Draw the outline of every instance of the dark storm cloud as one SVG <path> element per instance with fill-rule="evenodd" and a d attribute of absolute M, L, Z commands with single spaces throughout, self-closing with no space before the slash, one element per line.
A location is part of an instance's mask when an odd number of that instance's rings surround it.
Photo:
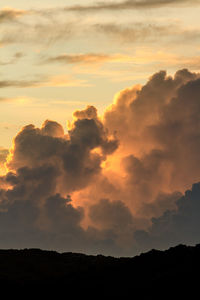
<path fill-rule="evenodd" d="M 80 207 L 75 208 L 72 204 L 71 196 L 63 197 L 56 192 L 56 184 L 59 174 L 54 166 L 44 165 L 40 167 L 30 168 L 19 168 L 16 173 L 9 173 L 5 176 L 0 178 L 1 189 L 0 190 L 0 248 L 16 248 L 39 247 L 45 249 L 55 249 L 61 251 L 68 251 L 85 252 L 95 254 L 101 253 L 110 254 L 116 254 L 121 252 L 120 247 L 116 243 L 113 233 L 108 231 L 103 232 L 91 227 L 86 230 L 83 229 L 80 224 L 84 216 L 84 209 Z"/>
<path fill-rule="evenodd" d="M 139 231 L 135 233 L 136 238 L 140 246 L 144 250 L 152 248 L 157 248 L 162 249 L 182 243 L 190 244 L 194 244 L 199 243 L 200 231 L 200 183 L 197 183 L 192 186 L 192 190 L 186 191 L 184 196 L 180 198 L 177 202 L 177 208 L 171 211 L 166 211 L 161 217 L 152 219 L 152 224 L 151 228 L 147 231 Z"/>
<path fill-rule="evenodd" d="M 70 197 L 65 198 L 58 194 L 50 196 L 46 194 L 47 198 L 43 198 L 43 206 L 38 205 L 37 201 L 31 201 L 27 197 L 26 200 L 21 197 L 11 203 L 0 202 L 0 248 L 38 248 L 62 251 L 84 252 L 86 253 L 97 254 L 101 253 L 113 255 L 119 255 L 122 251 L 116 242 L 112 232 L 107 231 L 103 232 L 93 228 L 89 228 L 85 230 L 81 227 L 80 223 L 83 218 L 83 214 L 84 212 L 82 208 L 74 208 L 70 202 Z M 0 197 L 5 199 L 4 191 L 0 190 Z M 13 198 L 20 192 L 16 191 L 15 190 Z M 11 195 L 7 195 L 10 199 Z M 20 196 L 23 194 L 21 191 Z"/>
<path fill-rule="evenodd" d="M 130 211 L 125 205 L 123 202 L 119 201 L 115 201 L 111 203 L 108 199 L 101 199 L 99 203 L 94 205 L 90 207 L 89 215 L 92 220 L 95 224 L 100 225 L 100 228 L 110 229 L 119 231 L 123 230 L 124 232 L 125 227 L 130 226 L 132 225 L 134 221 L 132 215 Z"/>
<path fill-rule="evenodd" d="M 13 188 L 8 190 L 0 190 L 0 196 L 1 200 L 0 207 L 0 227 L 1 247 L 32 247 L 51 248 L 61 249 L 66 247 L 70 249 L 76 249 L 78 243 L 80 248 L 79 239 L 84 238 L 84 233 L 79 224 L 83 216 L 81 209 L 74 209 L 68 198 L 64 199 L 59 194 L 54 194 L 55 190 L 55 180 L 57 175 L 54 168 L 46 166 L 31 169 L 25 168 L 19 170 L 16 175 L 12 174 L 8 174 L 6 180 L 9 184 L 13 183 Z"/>
<path fill-rule="evenodd" d="M 91 118 L 78 118 L 82 114 L 80 111 L 75 114 L 77 118 L 72 125 L 72 127 L 66 137 L 65 135 L 62 126 L 56 122 L 50 121 L 49 120 L 44 123 L 41 129 L 36 128 L 32 125 L 29 125 L 23 128 L 21 132 L 16 137 L 14 143 L 14 147 L 11 160 L 8 164 L 9 168 L 15 170 L 22 167 L 33 167 L 45 164 L 55 165 L 61 173 L 60 185 L 63 185 L 63 189 L 70 191 L 78 189 L 88 184 L 93 177 L 101 171 L 101 164 L 106 154 L 110 154 L 116 149 L 118 145 L 116 140 L 108 137 L 103 125 L 96 115 Z M 98 147 L 101 149 L 103 156 L 91 151 Z M 88 115 L 93 108 L 93 107 L 89 107 L 82 113 Z"/>
<path fill-rule="evenodd" d="M 155 74 L 142 86 L 130 87 L 118 93 L 113 104 L 106 111 L 101 119 L 93 105 L 74 112 L 74 119 L 66 135 L 60 123 L 49 120 L 45 121 L 41 128 L 37 128 L 33 125 L 26 126 L 16 135 L 7 164 L 8 173 L 0 178 L 0 225 L 1 245 L 34 246 L 64 250 L 94 252 L 130 255 L 155 247 L 166 247 L 178 243 L 195 243 L 199 236 L 199 214 L 200 184 L 195 184 L 190 192 L 186 192 L 185 196 L 180 196 L 185 190 L 200 178 L 200 132 L 200 97 L 200 75 L 184 69 L 178 71 L 173 77 L 167 75 L 164 70 Z"/>
<path fill-rule="evenodd" d="M 7 166 L 10 170 L 5 176 L 0 177 L 0 223 L 1 227 L 0 231 L 1 247 L 38 247 L 52 249 L 63 250 L 67 249 L 73 251 L 88 251 L 92 253 L 98 253 L 98 247 L 103 251 L 116 251 L 117 247 L 110 236 L 108 243 L 108 233 L 106 233 L 99 239 L 100 232 L 94 228 L 83 230 L 80 224 L 84 216 L 84 209 L 80 207 L 73 207 L 70 196 L 64 197 L 56 191 L 59 191 L 65 194 L 73 190 L 77 190 L 89 184 L 95 175 L 100 172 L 102 159 L 105 159 L 106 151 L 110 141 L 104 128 L 97 116 L 95 107 L 88 107 L 83 112 L 78 110 L 75 114 L 76 118 L 67 136 L 59 123 L 49 120 L 45 121 L 41 128 L 36 128 L 32 125 L 25 126 L 14 140 L 14 145 Z M 91 152 L 97 147 L 102 149 L 103 156 Z M 6 153 L 2 148 L 2 155 Z"/>

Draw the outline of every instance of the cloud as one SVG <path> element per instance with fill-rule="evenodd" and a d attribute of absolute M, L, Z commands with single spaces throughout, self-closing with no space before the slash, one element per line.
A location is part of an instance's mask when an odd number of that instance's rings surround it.
<path fill-rule="evenodd" d="M 20 17 L 28 13 L 26 12 L 28 11 L 22 10 L 21 10 L 10 8 L 5 8 L 0 10 L 0 23 L 15 21 Z"/>
<path fill-rule="evenodd" d="M 91 54 L 93 53 L 79 54 L 64 54 L 52 57 L 45 58 L 41 59 L 40 64 L 56 63 L 65 64 L 74 64 L 83 65 L 85 71 L 85 65 L 92 65 L 97 64 L 97 65 L 105 63 L 128 63 L 133 62 L 131 63 L 145 62 L 145 57 L 148 62 L 151 61 L 149 60 L 153 61 L 157 58 L 166 59 L 164 60 L 169 60 L 169 58 L 173 60 L 177 63 L 178 59 L 180 59 L 180 57 L 175 55 L 169 54 L 163 52 L 155 53 L 148 51 L 150 52 L 142 52 L 132 56 L 123 54 L 114 54 L 110 55 L 101 53 Z M 129 40 L 129 38 L 127 34 L 125 39 Z M 120 34 L 124 35 L 122 30 Z M 88 72 L 87 68 L 85 72 Z M 187 59 L 188 63 L 189 59 Z M 80 70 L 80 66 L 79 69 L 77 70 Z"/>
<path fill-rule="evenodd" d="M 110 162 L 110 169 L 117 169 L 117 177 L 123 188 L 123 193 L 118 197 L 130 199 L 130 207 L 132 201 L 135 212 L 137 212 L 145 199 L 150 203 L 156 199 L 161 192 L 168 193 L 168 192 L 183 191 L 187 184 L 191 185 L 199 177 L 199 170 L 196 163 L 199 159 L 198 154 L 199 145 L 198 132 L 198 119 L 199 103 L 198 99 L 199 79 L 199 74 L 191 73 L 185 69 L 177 72 L 173 78 L 162 71 L 152 76 L 148 82 L 141 88 L 134 87 L 125 90 L 118 94 L 114 103 L 107 111 L 104 116 L 104 124 L 111 132 L 115 132 L 120 142 L 120 146 L 115 156 L 117 157 Z"/>
<path fill-rule="evenodd" d="M 14 64 L 18 62 L 24 55 L 24 53 L 20 52 L 18 52 L 14 54 L 13 58 L 8 61 L 2 62 L 4 61 L 0 61 L 0 66 Z"/>
<path fill-rule="evenodd" d="M 98 232 L 95 228 L 84 231 L 80 224 L 84 216 L 84 212 L 83 208 L 73 206 L 70 196 L 62 196 L 84 187 L 89 184 L 101 170 L 101 162 L 117 148 L 117 142 L 112 138 L 108 137 L 107 133 L 97 115 L 94 107 L 89 107 L 82 111 L 76 111 L 75 118 L 67 135 L 61 125 L 55 121 L 46 120 L 41 128 L 36 128 L 32 125 L 25 126 L 15 138 L 13 147 L 10 152 L 7 162 L 8 171 L 6 175 L 0 177 L 0 221 L 1 227 L 0 234 L 2 243 L 0 247 L 26 247 L 35 247 L 63 249 L 82 251 L 87 248 L 91 253 L 98 252 L 97 247 L 101 244 L 103 249 L 109 249 L 111 242 L 107 246 L 107 238 L 97 239 Z M 102 153 L 92 152 L 96 148 L 101 149 Z M 83 115 L 88 116 L 83 119 Z"/>
<path fill-rule="evenodd" d="M 123 234 L 125 228 L 132 225 L 134 221 L 133 222 L 133 217 L 129 210 L 125 205 L 124 203 L 118 200 L 111 203 L 108 199 L 101 199 L 99 203 L 91 206 L 90 208 L 89 215 L 92 220 L 95 224 L 100 225 L 100 229 L 105 228 L 103 229 L 108 229 L 118 231 L 123 231 Z"/>
<path fill-rule="evenodd" d="M 149 21 L 141 22 L 122 22 L 116 21 L 106 22 L 106 20 L 95 18 L 92 19 L 69 14 L 66 20 L 66 14 L 70 9 L 76 11 L 83 9 L 83 11 L 91 11 L 89 6 L 74 6 L 66 8 L 54 8 L 47 10 L 28 10 L 23 13 L 27 16 L 19 21 L 2 24 L 2 33 L 0 41 L 0 46 L 5 46 L 10 44 L 45 45 L 50 46 L 57 43 L 78 38 L 78 40 L 94 38 L 99 39 L 99 35 L 109 38 L 114 38 L 113 41 L 118 42 L 153 42 L 159 39 L 159 44 L 162 42 L 166 43 L 172 42 L 174 46 L 174 40 L 182 41 L 186 39 L 199 42 L 199 28 L 182 28 L 177 21 L 169 24 L 169 21 L 164 23 L 158 20 L 157 23 Z M 43 63 L 47 62 L 86 63 L 111 60 L 116 59 L 110 55 L 102 53 L 79 54 L 74 55 L 66 54 L 49 57 L 49 61 L 44 59 Z M 147 7 L 147 5 L 166 5 L 166 1 L 128 1 L 134 6 L 141 5 L 141 7 Z M 97 12 L 102 11 L 98 7 L 102 6 L 111 10 L 110 5 L 117 8 L 120 3 L 113 2 L 91 6 Z M 190 2 L 184 1 L 169 1 L 168 4 L 174 2 L 181 4 Z M 21 35 L 17 34 L 21 31 Z"/>
<path fill-rule="evenodd" d="M 183 41 L 183 39 L 190 39 L 198 41 L 199 37 L 199 28 L 182 28 L 178 22 L 164 23 L 159 20 L 153 22 L 149 21 L 141 22 L 137 21 L 133 22 L 128 21 L 124 22 L 117 19 L 117 21 L 106 22 L 106 20 L 95 18 L 86 18 L 79 15 L 67 14 L 66 20 L 66 12 L 70 11 L 97 12 L 106 9 L 113 11 L 113 9 L 118 10 L 125 8 L 142 8 L 159 7 L 167 5 L 198 4 L 199 0 L 193 2 L 184 0 L 174 1 L 148 1 L 143 1 L 101 2 L 90 6 L 77 6 L 47 9 L 19 11 L 13 9 L 1 10 L 2 17 L 5 15 L 13 16 L 17 15 L 17 17 L 12 17 L 14 22 L 2 24 L 2 33 L 0 41 L 0 45 L 4 46 L 15 43 L 21 43 L 29 45 L 45 45 L 50 46 L 54 44 L 73 39 L 90 39 L 91 36 L 98 39 L 99 34 L 109 38 L 114 37 L 116 42 L 144 42 L 142 41 L 152 42 L 159 39 L 159 43 L 162 41 L 167 42 L 162 39 L 163 36 L 171 39 L 171 41 L 174 45 L 174 39 Z M 109 55 L 101 53 L 90 53 L 86 54 L 79 54 L 75 55 L 65 54 L 53 57 L 49 57 L 49 62 L 65 62 L 69 63 L 80 62 L 93 62 L 109 60 Z M 25 16 L 27 17 L 17 22 L 20 16 Z M 20 36 L 17 32 L 21 32 Z"/>
<path fill-rule="evenodd" d="M 115 243 L 112 237 L 108 237 L 108 233 L 101 234 L 97 229 L 91 228 L 87 230 L 83 230 L 80 223 L 84 215 L 83 209 L 79 207 L 75 208 L 72 204 L 69 196 L 64 198 L 59 194 L 54 194 L 55 178 L 55 170 L 44 165 L 43 167 L 31 169 L 25 168 L 19 170 L 16 175 L 9 173 L 4 180 L 9 184 L 14 184 L 13 190 L 0 190 L 1 203 L 0 204 L 0 244 L 1 248 L 32 248 L 39 247 L 43 249 L 55 249 L 59 251 L 66 251 L 85 252 L 93 254 L 98 254 L 101 248 L 102 252 L 116 254 L 120 249 Z"/>
<path fill-rule="evenodd" d="M 145 85 L 128 88 L 116 95 L 114 102 L 105 112 L 103 118 L 103 123 L 110 134 L 115 134 L 119 141 L 119 147 L 102 165 L 102 173 L 84 189 L 73 193 L 73 198 L 78 204 L 82 204 L 89 213 L 90 218 L 86 223 L 100 227 L 99 217 L 94 210 L 90 210 L 90 206 L 98 207 L 99 199 L 108 199 L 109 203 L 120 201 L 129 209 L 133 218 L 132 231 L 139 229 L 146 229 L 150 227 L 152 217 L 157 218 L 167 210 L 175 210 L 176 202 L 180 197 L 181 193 L 199 179 L 199 151 L 200 147 L 199 140 L 199 109 L 200 78 L 198 73 L 192 73 L 184 69 L 177 72 L 174 77 L 168 76 L 164 70 L 153 75 Z M 105 224 L 102 217 L 101 225 L 104 229 Z M 101 206 L 99 206 L 99 214 L 101 211 Z M 90 214 L 94 211 L 94 217 Z"/>
<path fill-rule="evenodd" d="M 3 46 L 15 43 L 23 43 L 32 45 L 36 45 L 36 43 L 44 44 L 49 45 L 57 43 L 55 42 L 66 40 L 74 36 L 77 31 L 77 24 L 74 20 L 70 21 L 62 21 L 55 13 L 55 19 L 53 22 L 52 18 L 46 18 L 46 14 L 39 13 L 28 11 L 26 13 L 30 15 L 34 13 L 34 19 L 27 17 L 23 22 L 11 23 L 8 27 L 7 23 L 2 24 L 2 33 L 0 43 Z M 21 33 L 21 35 L 18 34 L 19 30 Z M 55 21 L 57 25 L 55 28 Z"/>
<path fill-rule="evenodd" d="M 123 1 L 107 1 L 109 2 L 102 1 L 98 1 L 94 3 L 86 5 L 77 5 L 61 7 L 55 7 L 47 9 L 31 9 L 23 10 L 12 8 L 4 8 L 0 10 L 0 23 L 6 22 L 10 22 L 18 20 L 21 17 L 25 15 L 32 15 L 40 17 L 45 17 L 45 19 L 50 20 L 54 16 L 61 14 L 59 13 L 74 12 L 90 13 L 105 11 L 116 11 L 138 9 L 149 9 L 153 8 L 154 9 L 167 6 L 177 7 L 178 6 L 190 6 L 199 5 L 199 0 L 168 0 L 164 1 L 160 0 L 149 0 L 151 1 L 145 0 L 127 0 Z"/>
<path fill-rule="evenodd" d="M 39 82 L 36 80 L 31 81 L 30 79 L 30 81 L 26 80 L 1 80 L 0 83 L 0 88 L 4 88 L 13 87 L 20 88 L 35 87 L 39 85 Z"/>
<path fill-rule="evenodd" d="M 198 182 L 200 177 L 199 161 L 200 141 L 199 129 L 200 125 L 199 115 L 200 109 L 200 74 L 190 72 L 186 68 L 176 72 L 174 76 L 167 75 L 165 71 L 160 71 L 152 75 L 144 85 L 130 87 L 118 93 L 115 97 L 113 104 L 109 106 L 101 117 L 94 106 L 89 106 L 84 109 L 76 111 L 66 133 L 61 125 L 54 121 L 46 120 L 40 129 L 31 124 L 22 128 L 15 138 L 6 163 L 7 173 L 0 177 L 0 226 L 1 245 L 8 247 L 36 246 L 44 248 L 53 248 L 57 250 L 94 252 L 116 255 L 133 255 L 143 250 L 153 247 L 165 247 L 178 242 L 193 243 L 198 239 L 198 212 L 199 184 L 193 186 L 192 191 L 181 196 L 194 182 Z M 3 162 L 5 157 L 3 152 Z"/>
<path fill-rule="evenodd" d="M 102 34 L 106 37 L 110 38 L 114 38 L 114 41 L 119 42 L 128 42 L 126 43 L 135 42 L 152 42 L 159 39 L 159 45 L 162 42 L 166 43 L 172 42 L 174 45 L 174 40 L 178 41 L 178 40 L 182 41 L 186 39 L 193 41 L 199 39 L 199 32 L 198 28 L 190 28 L 190 29 L 182 27 L 178 23 L 174 23 L 169 26 L 169 24 L 151 23 L 152 22 L 146 23 L 142 22 L 126 23 L 119 24 L 119 23 L 112 22 L 104 23 L 97 23 L 93 25 L 92 29 L 97 33 Z"/>
<path fill-rule="evenodd" d="M 116 11 L 134 9 L 142 9 L 159 8 L 165 6 L 174 6 L 185 5 L 189 6 L 197 4 L 198 6 L 199 2 L 198 0 L 188 1 L 190 0 L 175 0 L 177 1 L 169 0 L 165 1 L 159 0 L 149 0 L 151 1 L 145 0 L 129 0 L 125 1 L 121 1 L 117 2 L 112 1 L 106 2 L 102 1 L 95 4 L 83 5 L 75 5 L 70 7 L 66 7 L 65 10 L 69 11 L 78 12 L 98 12 L 102 10 Z"/>
<path fill-rule="evenodd" d="M 88 118 L 81 118 L 80 116 L 81 112 L 75 113 L 76 119 L 71 125 L 68 135 L 64 135 L 63 127 L 59 123 L 48 120 L 43 125 L 41 129 L 36 128 L 32 125 L 25 126 L 15 139 L 14 146 L 10 160 L 8 164 L 9 169 L 14 170 L 24 167 L 34 167 L 38 165 L 45 164 L 55 165 L 58 170 L 60 169 L 61 176 L 60 180 L 60 184 L 64 190 L 69 192 L 83 187 L 88 184 L 93 177 L 101 171 L 101 163 L 107 154 L 111 154 L 117 147 L 118 145 L 116 140 L 108 137 L 103 125 L 96 115 L 89 118 L 91 107 L 89 107 L 82 113 L 88 114 Z M 93 153 L 92 150 L 100 147 L 102 154 Z"/>
<path fill-rule="evenodd" d="M 4 174 L 6 171 L 5 165 L 7 157 L 9 153 L 9 150 L 4 148 L 0 147 L 0 174 Z"/>
<path fill-rule="evenodd" d="M 101 63 L 106 61 L 110 61 L 112 57 L 110 55 L 102 54 L 95 54 L 91 53 L 89 54 L 65 54 L 53 57 L 48 57 L 50 58 L 45 59 L 43 63 L 51 63 L 78 64 L 90 64 Z"/>
<path fill-rule="evenodd" d="M 79 224 L 82 217 L 82 213 L 80 209 L 76 209 L 72 207 L 68 198 L 66 199 L 55 193 L 55 184 L 58 174 L 57 170 L 53 166 L 43 165 L 44 166 L 33 168 L 22 168 L 18 170 L 16 174 L 12 173 L 8 173 L 6 177 L 4 177 L 4 186 L 7 182 L 8 185 L 13 187 L 6 190 L 0 190 L 1 199 L 0 212 L 0 221 L 1 227 L 0 231 L 1 241 L 1 247 L 9 247 L 13 245 L 20 248 L 25 246 L 32 247 L 37 246 L 50 248 L 51 247 L 56 247 L 56 249 L 62 240 L 65 245 L 69 243 L 72 245 L 68 247 L 75 247 L 75 241 L 82 232 L 81 228 Z"/>
<path fill-rule="evenodd" d="M 199 243 L 200 227 L 200 182 L 192 185 L 192 190 L 187 190 L 184 195 L 177 201 L 177 205 L 176 209 L 169 211 L 168 209 L 161 217 L 152 219 L 152 225 L 148 231 L 137 231 L 135 234 L 138 243 L 143 251 L 150 248 L 154 248 L 165 249 L 172 246 L 183 243 L 193 245 Z"/>
<path fill-rule="evenodd" d="M 89 83 L 85 80 L 73 78 L 67 75 L 57 75 L 59 76 L 54 76 L 50 77 L 40 76 L 42 77 L 38 79 L 28 80 L 20 79 L 22 80 L 1 80 L 0 83 L 0 89 L 12 87 L 15 88 L 30 88 L 49 87 L 62 87 L 60 86 L 67 87 L 72 87 L 77 86 L 82 87 L 89 86 Z"/>

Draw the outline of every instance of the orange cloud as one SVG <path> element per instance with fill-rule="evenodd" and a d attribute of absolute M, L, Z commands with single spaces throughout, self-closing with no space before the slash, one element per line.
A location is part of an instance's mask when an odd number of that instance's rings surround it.
<path fill-rule="evenodd" d="M 130 87 L 117 94 L 112 105 L 108 107 L 103 116 L 99 118 L 97 110 L 94 106 L 87 106 L 86 109 L 74 112 L 74 119 L 66 133 L 58 122 L 46 120 L 40 129 L 31 124 L 24 127 L 15 137 L 13 147 L 7 160 L 7 173 L 0 177 L 0 238 L 9 234 L 11 244 L 33 246 L 35 239 L 40 247 L 78 251 L 109 253 L 115 254 L 134 253 L 155 243 L 162 245 L 170 242 L 168 237 L 162 243 L 158 243 L 158 237 L 161 241 L 163 233 L 174 231 L 180 234 L 182 240 L 195 241 L 197 237 L 194 233 L 199 215 L 198 205 L 199 197 L 199 185 L 194 185 L 192 191 L 187 193 L 182 197 L 184 191 L 200 178 L 199 159 L 200 144 L 199 121 L 200 105 L 199 99 L 200 91 L 200 74 L 183 69 L 176 72 L 174 76 L 168 76 L 164 70 L 152 75 L 147 83 L 142 86 Z M 188 228 L 188 222 L 193 216 L 196 223 L 189 226 L 188 232 L 182 233 L 180 228 Z M 174 237 L 173 241 L 181 240 Z M 3 151 L 3 161 L 5 161 L 5 156 Z"/>
<path fill-rule="evenodd" d="M 23 10 L 16 9 L 10 8 L 4 8 L 0 10 L 0 23 L 13 21 L 14 20 L 28 13 L 27 11 Z"/>
<path fill-rule="evenodd" d="M 83 87 L 90 86 L 88 82 L 84 80 L 73 78 L 67 75 L 56 75 L 58 76 L 48 77 L 42 77 L 38 79 L 28 80 L 1 80 L 0 83 L 0 89 L 3 88 L 13 87 L 20 88 L 29 88 L 29 87 L 33 88 L 46 87 L 77 87 L 75 86 Z"/>

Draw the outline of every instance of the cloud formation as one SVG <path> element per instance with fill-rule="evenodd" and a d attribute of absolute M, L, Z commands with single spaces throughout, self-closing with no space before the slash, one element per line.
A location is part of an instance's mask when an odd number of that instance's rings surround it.
<path fill-rule="evenodd" d="M 187 190 L 184 195 L 176 202 L 177 205 L 176 210 L 171 211 L 167 210 L 161 217 L 152 219 L 152 225 L 148 231 L 137 231 L 135 234 L 136 239 L 140 246 L 141 250 L 145 251 L 150 248 L 165 249 L 172 246 L 183 243 L 193 245 L 199 243 L 200 229 L 200 182 L 192 185 L 192 190 Z"/>
<path fill-rule="evenodd" d="M 199 4 L 199 0 L 195 0 L 191 1 L 187 0 L 174 0 L 176 1 L 170 0 L 163 1 L 161 0 L 132 0 L 129 0 L 125 1 L 121 1 L 117 2 L 112 1 L 106 2 L 105 1 L 97 2 L 96 4 L 82 5 L 77 5 L 69 7 L 65 7 L 67 11 L 80 12 L 98 12 L 102 10 L 108 10 L 112 11 L 115 10 L 119 11 L 119 10 L 140 9 L 159 8 L 164 6 L 168 6 L 191 5 L 197 5 Z"/>
<path fill-rule="evenodd" d="M 77 86 L 81 87 L 88 86 L 87 80 L 79 79 L 74 78 L 67 75 L 60 75 L 56 76 L 48 77 L 42 76 L 38 79 L 26 80 L 22 79 L 16 80 L 9 79 L 5 80 L 0 80 L 0 89 L 7 88 L 30 88 L 49 87 L 72 86 Z"/>
<path fill-rule="evenodd" d="M 28 13 L 24 10 L 20 10 L 11 8 L 5 8 L 0 10 L 0 23 L 15 21 L 16 20 L 20 17 Z"/>
<path fill-rule="evenodd" d="M 116 41 L 136 42 L 153 41 L 157 40 L 162 41 L 163 36 L 171 39 L 174 45 L 174 39 L 181 40 L 188 38 L 194 42 L 199 40 L 199 28 L 190 26 L 190 29 L 180 26 L 180 22 L 165 22 L 148 20 L 142 21 L 123 21 L 119 23 L 118 19 L 112 19 L 108 22 L 97 17 L 93 19 L 78 15 L 70 14 L 66 16 L 66 12 L 72 11 L 76 12 L 100 12 L 106 10 L 120 10 L 124 8 L 151 8 L 161 7 L 166 5 L 199 4 L 199 0 L 191 2 L 182 0 L 178 1 L 148 1 L 143 1 L 107 2 L 98 3 L 90 6 L 77 6 L 57 8 L 57 7 L 46 10 L 31 10 L 21 11 L 13 9 L 0 10 L 0 19 L 2 15 L 2 29 L 0 41 L 0 45 L 4 46 L 15 43 L 21 43 L 29 45 L 44 44 L 50 46 L 57 43 L 61 43 L 64 41 L 73 40 L 77 38 L 82 40 L 99 37 L 99 34 L 109 38 L 114 37 Z M 59 55 L 49 58 L 51 62 L 60 61 L 71 63 L 85 60 L 107 59 L 108 54 L 100 54 L 90 53 L 88 54 L 78 54 L 73 56 L 69 55 Z M 9 20 L 9 24 L 3 21 L 4 20 Z M 17 32 L 21 32 L 20 36 Z"/>
<path fill-rule="evenodd" d="M 122 42 L 120 41 L 127 42 L 139 42 L 141 43 L 145 41 L 151 42 L 157 40 L 159 37 L 159 43 L 164 39 L 168 39 L 168 42 L 176 38 L 176 40 L 182 40 L 186 38 L 189 39 L 194 39 L 194 38 L 198 40 L 199 30 L 197 29 L 191 29 L 189 30 L 181 27 L 177 24 L 170 24 L 172 25 L 166 24 L 137 22 L 131 23 L 121 24 L 113 22 L 103 23 L 98 23 L 93 25 L 93 28 L 97 33 L 106 35 L 104 36 L 110 38 L 115 38 L 115 41 Z"/>
<path fill-rule="evenodd" d="M 88 64 L 101 63 L 106 61 L 110 61 L 112 58 L 112 56 L 104 54 L 95 54 L 92 53 L 88 54 L 65 54 L 53 57 L 50 57 L 44 60 L 44 63 L 56 63 L 73 64 Z"/>
<path fill-rule="evenodd" d="M 47 119 L 40 129 L 31 124 L 23 127 L 14 140 L 13 146 L 7 159 L 7 174 L 0 176 L 0 225 L 1 247 L 39 247 L 64 251 L 73 251 L 119 255 L 132 255 L 152 247 L 167 247 L 174 243 L 193 243 L 197 241 L 199 233 L 197 229 L 199 217 L 198 203 L 199 199 L 199 184 L 194 185 L 192 191 L 182 195 L 194 182 L 198 182 L 200 177 L 199 161 L 200 141 L 199 129 L 200 125 L 199 115 L 200 109 L 200 74 L 183 69 L 176 72 L 174 76 L 168 76 L 164 70 L 155 74 L 142 86 L 133 86 L 122 91 L 117 94 L 112 105 L 107 108 L 103 116 L 98 116 L 97 109 L 93 106 L 74 112 L 74 119 L 66 134 L 61 124 Z M 3 164 L 8 152 L 2 149 L 1 160 Z"/>
<path fill-rule="evenodd" d="M 4 148 L 0 147 L 0 174 L 6 173 L 4 172 L 6 171 L 5 166 L 6 160 L 9 153 L 9 150 Z"/>

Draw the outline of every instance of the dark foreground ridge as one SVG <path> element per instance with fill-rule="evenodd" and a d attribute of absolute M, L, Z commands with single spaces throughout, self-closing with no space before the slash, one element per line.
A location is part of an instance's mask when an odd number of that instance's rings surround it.
<path fill-rule="evenodd" d="M 22 294 L 27 293 L 27 297 L 35 294 L 45 293 L 46 297 L 54 293 L 58 296 L 61 292 L 65 292 L 65 300 L 70 295 L 78 295 L 82 296 L 85 294 L 95 299 L 106 296 L 114 297 L 120 296 L 124 299 L 191 299 L 195 292 L 198 292 L 197 300 L 199 299 L 200 279 L 200 245 L 192 247 L 180 245 L 165 251 L 151 250 L 150 252 L 131 258 L 119 258 L 107 257 L 100 255 L 94 256 L 90 256 L 82 254 L 68 253 L 61 254 L 53 251 L 45 251 L 37 249 L 11 250 L 0 250 L 0 285 L 1 291 L 13 292 Z"/>

